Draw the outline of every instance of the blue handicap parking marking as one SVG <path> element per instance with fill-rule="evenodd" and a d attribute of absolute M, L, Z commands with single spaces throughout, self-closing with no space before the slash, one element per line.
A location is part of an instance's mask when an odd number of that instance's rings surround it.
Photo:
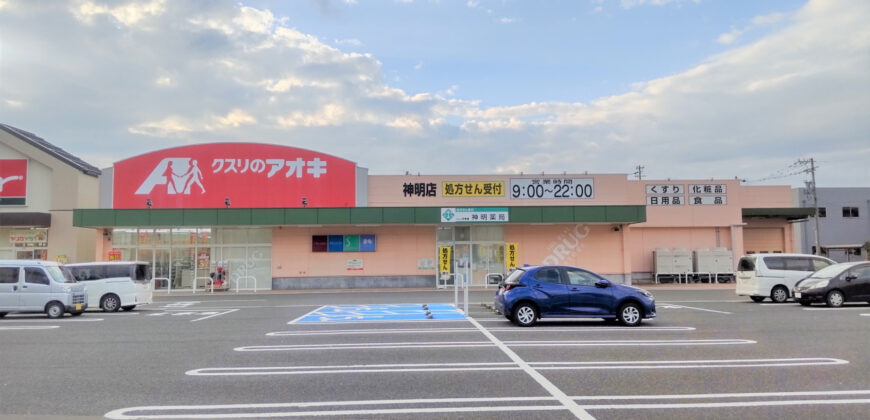
<path fill-rule="evenodd" d="M 298 323 L 317 323 L 321 322 L 330 323 L 372 321 L 413 321 L 436 320 L 451 320 L 466 319 L 465 315 L 451 304 L 376 304 L 374 305 L 351 305 L 325 306 L 306 315 L 295 322 Z"/>

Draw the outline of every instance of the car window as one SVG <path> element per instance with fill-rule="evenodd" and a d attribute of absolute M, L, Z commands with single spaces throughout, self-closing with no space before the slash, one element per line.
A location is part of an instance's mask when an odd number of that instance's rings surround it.
<path fill-rule="evenodd" d="M 77 281 L 81 281 L 85 282 L 88 281 L 97 280 L 98 276 L 94 272 L 94 267 L 85 266 L 83 267 L 68 267 L 73 276 Z"/>
<path fill-rule="evenodd" d="M 830 266 L 831 264 L 830 262 L 822 259 L 817 258 L 813 258 L 812 261 L 813 267 L 813 271 L 817 271 L 822 269 L 823 268 Z"/>
<path fill-rule="evenodd" d="M 130 266 L 126 264 L 121 265 L 111 265 L 105 266 L 105 277 L 108 278 L 126 277 L 130 277 L 131 273 Z"/>
<path fill-rule="evenodd" d="M 139 281 L 151 281 L 151 266 L 146 264 L 136 264 L 135 269 L 135 275 L 134 280 Z"/>
<path fill-rule="evenodd" d="M 19 267 L 0 267 L 0 283 L 17 283 L 19 279 Z"/>
<path fill-rule="evenodd" d="M 764 259 L 764 263 L 768 269 L 775 270 L 785 270 L 785 261 L 783 257 L 768 257 Z"/>
<path fill-rule="evenodd" d="M 865 266 L 861 267 L 857 267 L 851 270 L 852 272 L 849 274 L 856 276 L 858 280 L 866 281 L 870 281 L 870 266 Z"/>
<path fill-rule="evenodd" d="M 535 274 L 535 278 L 537 281 L 551 283 L 560 284 L 561 280 L 560 275 L 558 269 L 554 268 L 543 268 L 538 270 Z"/>
<path fill-rule="evenodd" d="M 591 273 L 576 269 L 572 269 L 568 268 L 565 271 L 569 285 L 580 286 L 594 286 L 599 279 Z"/>
<path fill-rule="evenodd" d="M 806 257 L 785 257 L 785 269 L 791 271 L 814 271 L 811 259 Z"/>
<path fill-rule="evenodd" d="M 738 271 L 755 271 L 755 257 L 742 257 L 738 263 Z"/>
<path fill-rule="evenodd" d="M 25 267 L 25 283 L 38 284 L 49 285 L 50 283 L 48 277 L 42 269 L 33 267 Z"/>

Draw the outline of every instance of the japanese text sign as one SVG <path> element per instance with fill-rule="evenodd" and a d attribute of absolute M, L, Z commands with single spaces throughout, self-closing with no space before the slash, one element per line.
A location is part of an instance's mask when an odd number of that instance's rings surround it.
<path fill-rule="evenodd" d="M 505 259 L 507 267 L 506 267 L 508 271 L 517 267 L 518 256 L 517 255 L 518 247 L 518 243 L 507 243 L 505 248 L 506 252 L 506 257 Z"/>
<path fill-rule="evenodd" d="M 178 147 L 152 152 L 114 163 L 113 199 L 115 208 L 146 208 L 150 202 L 154 208 L 217 208 L 227 206 L 249 208 L 288 207 L 355 207 L 356 166 L 353 162 L 317 152 L 284 146 L 249 143 L 219 143 Z"/>
<path fill-rule="evenodd" d="M 439 247 L 439 273 L 447 273 L 451 272 L 450 261 L 451 263 L 451 247 L 447 246 Z"/>
<path fill-rule="evenodd" d="M 446 181 L 442 183 L 442 196 L 447 197 L 504 197 L 504 181 L 463 182 Z"/>

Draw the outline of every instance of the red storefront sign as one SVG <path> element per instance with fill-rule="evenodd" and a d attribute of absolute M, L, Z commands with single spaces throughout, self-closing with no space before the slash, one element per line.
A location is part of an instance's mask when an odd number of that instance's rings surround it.
<path fill-rule="evenodd" d="M 27 159 L 0 159 L 0 205 L 24 205 L 26 200 L 27 178 Z"/>
<path fill-rule="evenodd" d="M 221 208 L 226 206 L 248 208 L 291 207 L 355 207 L 355 186 L 356 163 L 310 150 L 274 145 L 247 143 L 214 143 L 166 149 L 130 158 L 114 164 L 113 208 L 147 208 L 150 201 L 152 208 Z"/>

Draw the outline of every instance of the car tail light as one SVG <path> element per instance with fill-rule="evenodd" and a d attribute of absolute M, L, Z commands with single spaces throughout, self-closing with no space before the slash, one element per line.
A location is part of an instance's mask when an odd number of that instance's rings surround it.
<path fill-rule="evenodd" d="M 523 286 L 523 284 L 519 283 L 514 283 L 510 284 L 506 284 L 505 287 L 505 291 L 512 290 L 510 289 L 515 288 Z"/>

